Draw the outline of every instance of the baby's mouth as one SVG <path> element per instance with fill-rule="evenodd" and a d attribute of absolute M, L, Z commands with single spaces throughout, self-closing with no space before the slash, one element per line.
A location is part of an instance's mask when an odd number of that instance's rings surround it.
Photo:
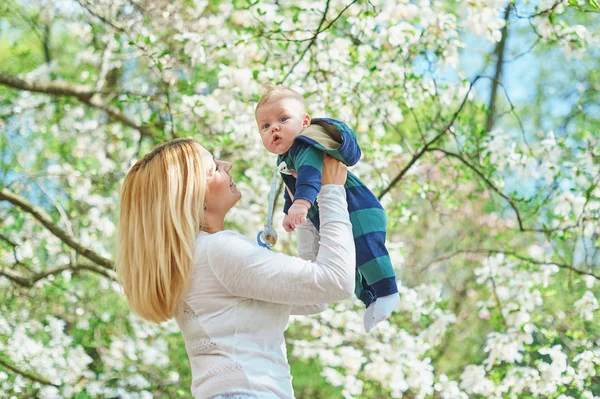
<path fill-rule="evenodd" d="M 272 142 L 274 144 L 278 144 L 281 140 L 281 136 L 280 136 L 277 134 L 276 133 L 273 137 Z"/>

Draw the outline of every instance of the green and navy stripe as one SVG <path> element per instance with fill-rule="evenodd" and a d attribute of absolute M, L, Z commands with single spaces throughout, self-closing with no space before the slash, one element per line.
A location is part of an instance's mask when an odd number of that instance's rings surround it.
<path fill-rule="evenodd" d="M 387 219 L 384 209 L 373 193 L 353 173 L 349 172 L 345 186 L 349 212 L 355 242 L 357 271 L 355 293 L 367 306 L 378 297 L 390 295 L 398 292 L 394 272 L 388 252 L 385 246 Z M 283 180 L 295 198 L 308 200 L 313 206 L 309 209 L 308 217 L 319 231 L 320 227 L 318 205 L 315 201 L 320 190 L 324 151 L 350 166 L 355 164 L 360 159 L 361 153 L 354 132 L 342 122 L 326 118 L 312 121 L 321 124 L 329 124 L 329 129 L 333 125 L 342 135 L 342 143 L 338 149 L 330 149 L 305 136 L 299 136 L 287 153 L 278 157 L 277 164 L 284 161 L 289 169 L 297 171 L 297 179 L 290 175 L 282 174 Z M 284 190 L 285 203 L 283 212 L 287 213 L 292 201 L 286 190 Z"/>

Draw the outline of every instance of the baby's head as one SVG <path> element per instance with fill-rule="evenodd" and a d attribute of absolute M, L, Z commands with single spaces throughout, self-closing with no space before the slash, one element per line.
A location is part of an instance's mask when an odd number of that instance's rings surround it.
<path fill-rule="evenodd" d="M 310 116 L 306 111 L 304 99 L 301 95 L 293 90 L 283 87 L 275 86 L 267 89 L 265 93 L 261 98 L 255 110 L 255 116 L 264 146 L 269 152 L 280 155 L 286 153 L 292 146 L 295 138 L 309 125 L 311 120 Z"/>

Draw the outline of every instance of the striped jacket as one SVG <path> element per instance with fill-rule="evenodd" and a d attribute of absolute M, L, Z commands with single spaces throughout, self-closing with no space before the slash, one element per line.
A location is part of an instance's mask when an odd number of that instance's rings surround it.
<path fill-rule="evenodd" d="M 344 186 L 346 190 L 349 214 L 352 225 L 356 251 L 356 282 L 355 293 L 367 306 L 377 298 L 393 294 L 398 292 L 394 272 L 385 243 L 387 222 L 385 211 L 375 195 L 352 173 L 348 171 L 348 177 Z M 289 170 L 295 170 L 298 178 L 282 173 L 283 180 L 295 199 L 305 199 L 312 204 L 307 216 L 318 230 L 320 226 L 318 207 L 316 197 L 321 188 L 321 182 L 324 153 L 327 153 L 349 166 L 355 165 L 361 157 L 361 152 L 354 132 L 344 123 L 330 118 L 312 119 L 311 125 L 298 136 L 290 150 L 278 157 L 277 165 L 284 161 Z M 285 214 L 293 203 L 288 191 L 284 190 L 285 203 L 284 210 Z"/>

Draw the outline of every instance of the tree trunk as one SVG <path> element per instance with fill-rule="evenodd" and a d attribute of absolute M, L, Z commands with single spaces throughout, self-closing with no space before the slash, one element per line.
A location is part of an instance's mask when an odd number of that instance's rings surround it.
<path fill-rule="evenodd" d="M 492 86 L 490 96 L 488 107 L 489 112 L 487 117 L 486 128 L 486 132 L 489 132 L 493 128 L 495 115 L 496 115 L 496 100 L 498 88 L 502 73 L 502 69 L 504 61 L 505 46 L 508 34 L 508 21 L 512 7 L 512 3 L 508 3 L 506 8 L 504 17 L 505 21 L 505 25 L 501 31 L 502 35 L 501 39 L 497 44 L 494 53 L 496 56 L 496 69 L 494 79 L 492 82 Z"/>

